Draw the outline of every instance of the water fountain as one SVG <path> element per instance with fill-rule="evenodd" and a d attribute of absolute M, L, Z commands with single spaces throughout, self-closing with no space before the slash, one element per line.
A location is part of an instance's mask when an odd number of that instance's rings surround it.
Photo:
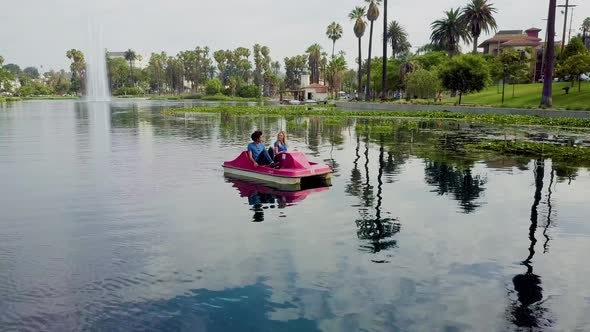
<path fill-rule="evenodd" d="M 106 52 L 103 46 L 103 40 L 102 31 L 100 27 L 97 23 L 89 21 L 86 55 L 86 101 L 101 102 L 110 101 L 110 94 L 107 76 L 106 56 Z"/>

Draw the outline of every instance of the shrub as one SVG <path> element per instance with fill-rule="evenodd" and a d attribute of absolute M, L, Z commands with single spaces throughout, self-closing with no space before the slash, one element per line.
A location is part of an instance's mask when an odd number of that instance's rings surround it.
<path fill-rule="evenodd" d="M 205 89 L 207 95 L 214 95 L 219 94 L 222 90 L 222 83 L 218 78 L 214 78 L 207 81 Z"/>
<path fill-rule="evenodd" d="M 119 88 L 112 94 L 115 96 L 123 96 L 132 95 L 130 96 L 142 95 L 144 94 L 142 90 L 140 88 L 136 87 L 128 87 L 124 86 Z"/>
<path fill-rule="evenodd" d="M 237 94 L 239 97 L 246 98 L 260 98 L 261 96 L 261 92 L 259 88 L 257 86 L 253 85 L 246 85 L 248 86 L 243 86 L 238 89 Z"/>
<path fill-rule="evenodd" d="M 440 81 L 436 73 L 422 69 L 420 69 L 410 74 L 409 74 L 406 80 L 406 91 L 409 96 L 416 96 L 421 99 L 431 99 L 435 98 L 438 91 L 440 91 Z"/>

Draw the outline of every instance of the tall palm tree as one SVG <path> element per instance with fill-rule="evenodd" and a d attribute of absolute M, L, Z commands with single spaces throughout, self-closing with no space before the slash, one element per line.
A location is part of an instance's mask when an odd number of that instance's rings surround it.
<path fill-rule="evenodd" d="M 354 28 L 354 33 L 358 40 L 358 85 L 357 89 L 358 99 L 362 98 L 361 97 L 362 77 L 362 61 L 361 44 L 361 40 L 364 35 L 366 28 L 367 23 L 364 19 L 366 15 L 366 8 L 364 7 L 356 6 L 349 15 L 350 19 L 355 21 Z"/>
<path fill-rule="evenodd" d="M 341 25 L 339 23 L 333 22 L 327 27 L 326 35 L 329 36 L 327 37 L 333 41 L 332 58 L 333 60 L 334 58 L 335 50 L 335 42 L 341 38 L 343 33 L 343 29 Z"/>
<path fill-rule="evenodd" d="M 590 17 L 589 17 L 584 20 L 582 25 L 581 27 L 582 35 L 582 39 L 585 44 L 586 44 L 586 38 L 588 38 L 588 34 L 590 33 Z"/>
<path fill-rule="evenodd" d="M 370 100 L 370 84 L 371 64 L 372 42 L 373 31 L 374 21 L 378 19 L 380 13 L 379 10 L 379 5 L 381 4 L 381 0 L 365 0 L 369 5 L 367 13 L 367 18 L 370 22 L 369 47 L 368 51 L 367 72 L 367 80 L 365 89 L 366 91 L 365 96 L 365 100 L 368 101 Z"/>
<path fill-rule="evenodd" d="M 381 98 L 383 101 L 386 97 L 387 91 L 387 45 L 388 40 L 387 35 L 387 14 L 388 4 L 387 0 L 384 0 L 383 21 L 383 50 L 382 73 L 382 87 Z"/>
<path fill-rule="evenodd" d="M 134 84 L 133 75 L 133 63 L 137 58 L 137 54 L 132 49 L 128 49 L 124 54 L 124 58 L 128 61 L 129 61 L 130 68 L 130 72 L 131 86 L 135 85 Z"/>
<path fill-rule="evenodd" d="M 471 0 L 471 2 L 463 9 L 461 17 L 468 29 L 473 39 L 473 53 L 477 54 L 478 40 L 482 32 L 488 33 L 492 30 L 497 30 L 497 25 L 493 14 L 497 13 L 497 9 L 493 7 L 493 3 L 488 3 L 488 0 Z"/>
<path fill-rule="evenodd" d="M 555 49 L 555 27 L 556 5 L 557 0 L 550 0 L 549 5 L 547 27 L 547 38 L 545 46 L 546 50 L 544 56 L 544 61 L 545 65 L 544 70 L 543 90 L 542 95 L 541 106 L 548 107 L 552 107 L 552 90 Z"/>
<path fill-rule="evenodd" d="M 471 40 L 470 36 L 464 21 L 461 19 L 460 12 L 460 8 L 445 11 L 446 17 L 435 21 L 431 25 L 432 31 L 430 39 L 433 43 L 444 47 L 448 52 L 450 57 L 459 52 L 459 45 L 460 41 L 470 42 Z"/>
<path fill-rule="evenodd" d="M 407 32 L 404 27 L 394 20 L 390 22 L 387 31 L 387 38 L 392 48 L 392 55 L 395 59 L 397 55 L 410 51 L 411 45 L 408 41 L 408 36 Z"/>
<path fill-rule="evenodd" d="M 308 62 L 310 69 L 311 73 L 311 83 L 319 83 L 320 75 L 320 68 L 322 61 L 322 49 L 320 45 L 316 43 L 308 47 L 306 51 L 308 55 Z"/>

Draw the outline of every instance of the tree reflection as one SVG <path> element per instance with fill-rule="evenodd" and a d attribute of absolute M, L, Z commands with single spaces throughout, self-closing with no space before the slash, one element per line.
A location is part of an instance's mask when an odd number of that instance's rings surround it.
<path fill-rule="evenodd" d="M 374 253 L 377 253 L 397 246 L 397 241 L 390 238 L 400 231 L 400 225 L 395 218 L 382 218 L 382 198 L 383 181 L 382 179 L 385 166 L 383 136 L 380 141 L 379 167 L 377 179 L 378 183 L 377 190 L 377 202 L 375 206 L 375 214 L 373 218 L 370 214 L 369 208 L 373 206 L 374 201 L 373 188 L 370 183 L 369 168 L 369 140 L 367 135 L 365 143 L 365 154 L 366 160 L 365 165 L 366 181 L 363 189 L 361 193 L 361 197 L 363 204 L 359 211 L 362 217 L 356 220 L 358 238 L 368 242 L 368 244 L 361 245 L 361 249 Z M 387 263 L 383 260 L 372 260 L 376 263 Z"/>
<path fill-rule="evenodd" d="M 356 157 L 353 162 L 354 167 L 351 172 L 350 183 L 346 187 L 345 192 L 350 195 L 358 197 L 360 196 L 362 176 L 360 171 L 358 168 L 358 163 L 360 159 L 360 138 L 358 135 L 356 144 L 355 153 Z"/>
<path fill-rule="evenodd" d="M 529 253 L 526 259 L 522 263 L 526 268 L 526 273 L 517 275 L 513 279 L 514 290 L 516 291 L 517 299 L 512 301 L 510 310 L 511 322 L 520 328 L 533 328 L 550 326 L 550 321 L 543 319 L 548 310 L 543 307 L 542 281 L 540 276 L 533 273 L 533 258 L 535 254 L 535 246 L 537 242 L 535 235 L 538 224 L 538 207 L 541 200 L 542 194 L 544 175 L 544 160 L 537 160 L 534 170 L 535 178 L 535 186 L 534 201 L 531 208 L 529 234 L 530 245 L 528 249 Z"/>
<path fill-rule="evenodd" d="M 425 168 L 426 181 L 428 184 L 437 187 L 434 191 L 439 195 L 444 195 L 452 192 L 454 197 L 459 203 L 464 213 L 473 213 L 480 204 L 474 202 L 479 198 L 484 189 L 486 183 L 486 179 L 479 176 L 473 176 L 470 167 L 463 170 L 443 162 L 433 161 L 427 161 Z"/>

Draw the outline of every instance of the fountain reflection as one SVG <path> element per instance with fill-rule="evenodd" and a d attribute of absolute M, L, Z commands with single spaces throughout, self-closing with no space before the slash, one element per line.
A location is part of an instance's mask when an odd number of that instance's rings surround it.
<path fill-rule="evenodd" d="M 535 176 L 535 187 L 534 200 L 531 211 L 529 234 L 530 245 L 528 249 L 529 253 L 527 257 L 522 263 L 526 268 L 526 272 L 515 276 L 512 281 L 517 298 L 512 300 L 510 311 L 510 319 L 518 328 L 529 328 L 550 327 L 553 323 L 545 317 L 549 311 L 544 307 L 542 282 L 541 277 L 533 272 L 533 258 L 535 254 L 535 248 L 537 241 L 535 235 L 538 225 L 538 207 L 542 197 L 543 183 L 545 172 L 544 160 L 540 159 L 535 162 L 534 174 Z"/>
<path fill-rule="evenodd" d="M 265 220 L 265 210 L 270 209 L 284 209 L 295 204 L 303 201 L 311 194 L 328 190 L 330 188 L 324 183 L 318 183 L 309 187 L 297 187 L 291 189 L 299 189 L 295 191 L 289 191 L 287 186 L 280 189 L 273 188 L 257 183 L 250 182 L 243 180 L 234 178 L 226 177 L 226 181 L 232 184 L 232 186 L 238 190 L 240 197 L 244 197 L 248 199 L 248 204 L 253 212 L 252 222 L 261 222 Z"/>

